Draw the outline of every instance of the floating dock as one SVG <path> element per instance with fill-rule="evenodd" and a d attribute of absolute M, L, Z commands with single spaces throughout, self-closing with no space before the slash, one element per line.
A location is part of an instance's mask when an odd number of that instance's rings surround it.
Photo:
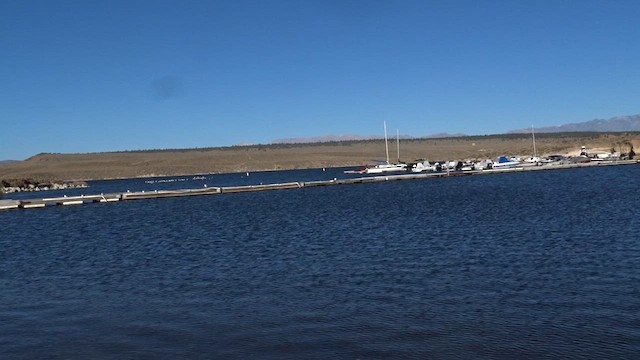
<path fill-rule="evenodd" d="M 393 174 L 344 179 L 336 179 L 316 181 L 277 183 L 273 184 L 219 187 L 208 187 L 197 189 L 163 190 L 129 192 L 92 195 L 68 196 L 37 199 L 14 200 L 10 199 L 0 200 L 0 210 L 40 208 L 63 205 L 79 205 L 95 203 L 107 203 L 131 200 L 210 195 L 230 193 L 249 192 L 272 190 L 293 189 L 308 187 L 370 183 L 375 183 L 388 181 L 424 179 L 506 173 L 592 167 L 639 164 L 640 160 L 623 160 L 619 161 L 601 161 L 584 163 L 564 164 L 550 164 L 535 166 L 516 167 L 504 169 L 497 169 L 462 171 L 448 171 L 438 172 Z"/>

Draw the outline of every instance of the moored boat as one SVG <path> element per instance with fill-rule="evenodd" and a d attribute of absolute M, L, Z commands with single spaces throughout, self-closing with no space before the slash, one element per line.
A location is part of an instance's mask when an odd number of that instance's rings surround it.
<path fill-rule="evenodd" d="M 416 173 L 421 172 L 433 171 L 437 171 L 437 169 L 436 165 L 430 163 L 428 160 L 424 159 L 417 159 L 416 162 L 409 165 L 409 170 Z"/>
<path fill-rule="evenodd" d="M 407 169 L 407 165 L 403 163 L 395 164 L 386 163 L 376 164 L 378 165 L 369 166 L 365 168 L 364 173 L 369 174 L 376 174 L 392 172 L 405 172 Z"/>
<path fill-rule="evenodd" d="M 515 158 L 507 158 L 506 156 L 503 156 L 499 157 L 498 162 L 492 164 L 492 169 L 500 169 L 511 168 L 520 166 L 520 161 L 519 161 Z"/>
<path fill-rule="evenodd" d="M 373 165 L 369 165 L 351 170 L 344 171 L 344 173 L 352 174 L 356 173 L 361 174 L 376 174 L 398 172 L 407 172 L 407 164 L 398 160 L 398 163 L 394 164 L 389 162 L 389 152 L 387 135 L 386 122 L 384 122 L 384 134 L 386 154 L 386 161 L 379 164 Z M 399 157 L 399 135 L 397 135 L 398 159 Z"/>

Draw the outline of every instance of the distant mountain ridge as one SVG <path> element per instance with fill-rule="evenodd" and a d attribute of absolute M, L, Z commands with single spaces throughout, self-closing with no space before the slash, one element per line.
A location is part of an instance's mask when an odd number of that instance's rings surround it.
<path fill-rule="evenodd" d="M 365 140 L 382 139 L 384 136 L 376 135 L 361 136 L 359 135 L 347 134 L 345 135 L 330 135 L 314 137 L 309 137 L 287 138 L 276 139 L 271 142 L 273 144 L 284 144 L 307 143 L 339 142 L 342 141 L 352 141 Z M 439 133 L 418 137 L 407 135 L 399 135 L 399 139 L 414 139 L 418 138 L 422 139 L 427 138 L 443 138 L 467 136 L 467 135 L 459 133 L 455 134 L 443 133 Z M 395 139 L 395 135 L 389 138 Z"/>
<path fill-rule="evenodd" d="M 324 136 L 308 137 L 286 138 L 275 139 L 270 142 L 273 144 L 283 144 L 306 143 L 334 142 L 344 141 L 359 140 L 369 140 L 377 137 L 374 135 L 365 136 L 349 134 L 345 134 L 343 135 L 328 135 Z"/>
<path fill-rule="evenodd" d="M 635 115 L 613 117 L 607 120 L 603 119 L 596 119 L 589 121 L 577 123 L 571 123 L 557 126 L 545 127 L 534 127 L 536 133 L 542 133 L 573 132 L 615 132 L 636 131 L 640 131 L 640 114 Z M 508 131 L 508 133 L 526 133 L 531 132 L 531 128 Z"/>
<path fill-rule="evenodd" d="M 635 115 L 613 117 L 609 119 L 596 119 L 584 122 L 564 124 L 563 125 L 546 127 L 533 127 L 536 133 L 580 132 L 613 132 L 640 131 L 640 114 Z M 367 140 L 383 138 L 379 135 L 371 135 L 365 136 L 350 134 L 344 135 L 331 135 L 311 137 L 285 138 L 275 139 L 270 143 L 275 144 L 315 143 L 331 142 Z M 438 133 L 434 134 L 416 137 L 407 135 L 400 135 L 400 139 L 416 139 L 461 137 L 468 136 L 468 134 L 457 133 L 453 134 L 447 133 Z M 531 133 L 531 128 L 506 131 L 507 134 Z"/>

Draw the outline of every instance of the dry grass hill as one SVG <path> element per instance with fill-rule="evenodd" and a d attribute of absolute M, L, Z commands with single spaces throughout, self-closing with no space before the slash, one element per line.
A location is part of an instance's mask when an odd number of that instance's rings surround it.
<path fill-rule="evenodd" d="M 279 144 L 196 149 L 157 150 L 78 154 L 40 154 L 23 161 L 0 164 L 0 179 L 21 178 L 75 180 L 86 180 L 232 172 L 351 166 L 370 164 L 385 157 L 384 139 L 376 140 L 299 144 Z M 419 158 L 426 158 L 430 160 L 455 160 L 493 158 L 504 155 L 532 156 L 533 150 L 531 134 L 505 134 L 501 135 L 471 136 L 435 139 L 400 140 L 400 159 L 409 162 Z M 583 145 L 593 150 L 609 151 L 614 147 L 617 151 L 628 152 L 631 145 L 637 150 L 640 146 L 640 133 L 636 132 L 618 133 L 558 133 L 536 134 L 536 148 L 539 155 L 561 154 L 566 155 L 575 155 Z M 396 161 L 396 141 L 389 141 L 391 161 Z"/>

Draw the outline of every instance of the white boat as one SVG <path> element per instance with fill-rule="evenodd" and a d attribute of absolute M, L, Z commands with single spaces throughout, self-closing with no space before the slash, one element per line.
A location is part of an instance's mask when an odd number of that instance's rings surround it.
<path fill-rule="evenodd" d="M 493 164 L 493 162 L 489 159 L 483 159 L 483 160 L 475 162 L 472 166 L 472 170 L 480 170 L 491 169 Z"/>
<path fill-rule="evenodd" d="M 533 150 L 533 155 L 530 157 L 524 159 L 520 162 L 519 166 L 524 167 L 537 166 L 542 165 L 543 161 L 537 154 L 535 135 L 534 128 L 532 124 L 531 129 L 532 136 Z"/>
<path fill-rule="evenodd" d="M 518 167 L 522 164 L 517 159 L 513 158 L 510 159 L 505 156 L 501 156 L 498 160 L 498 162 L 492 164 L 492 169 L 502 169 Z"/>
<path fill-rule="evenodd" d="M 351 173 L 378 174 L 394 172 L 407 172 L 407 164 L 399 161 L 397 164 L 391 164 L 389 161 L 389 152 L 387 134 L 386 126 L 386 122 L 384 122 L 385 147 L 386 151 L 386 161 L 379 164 L 374 165 L 370 165 L 352 170 L 343 171 L 346 173 Z M 399 134 L 398 136 L 398 158 L 399 156 Z"/>
<path fill-rule="evenodd" d="M 369 174 L 376 174 L 392 172 L 406 172 L 406 164 L 395 164 L 383 163 L 375 165 L 366 167 L 364 173 Z"/>
<path fill-rule="evenodd" d="M 415 173 L 431 171 L 435 171 L 437 170 L 436 165 L 430 163 L 428 160 L 424 159 L 419 159 L 414 163 L 410 165 L 410 171 Z"/>

